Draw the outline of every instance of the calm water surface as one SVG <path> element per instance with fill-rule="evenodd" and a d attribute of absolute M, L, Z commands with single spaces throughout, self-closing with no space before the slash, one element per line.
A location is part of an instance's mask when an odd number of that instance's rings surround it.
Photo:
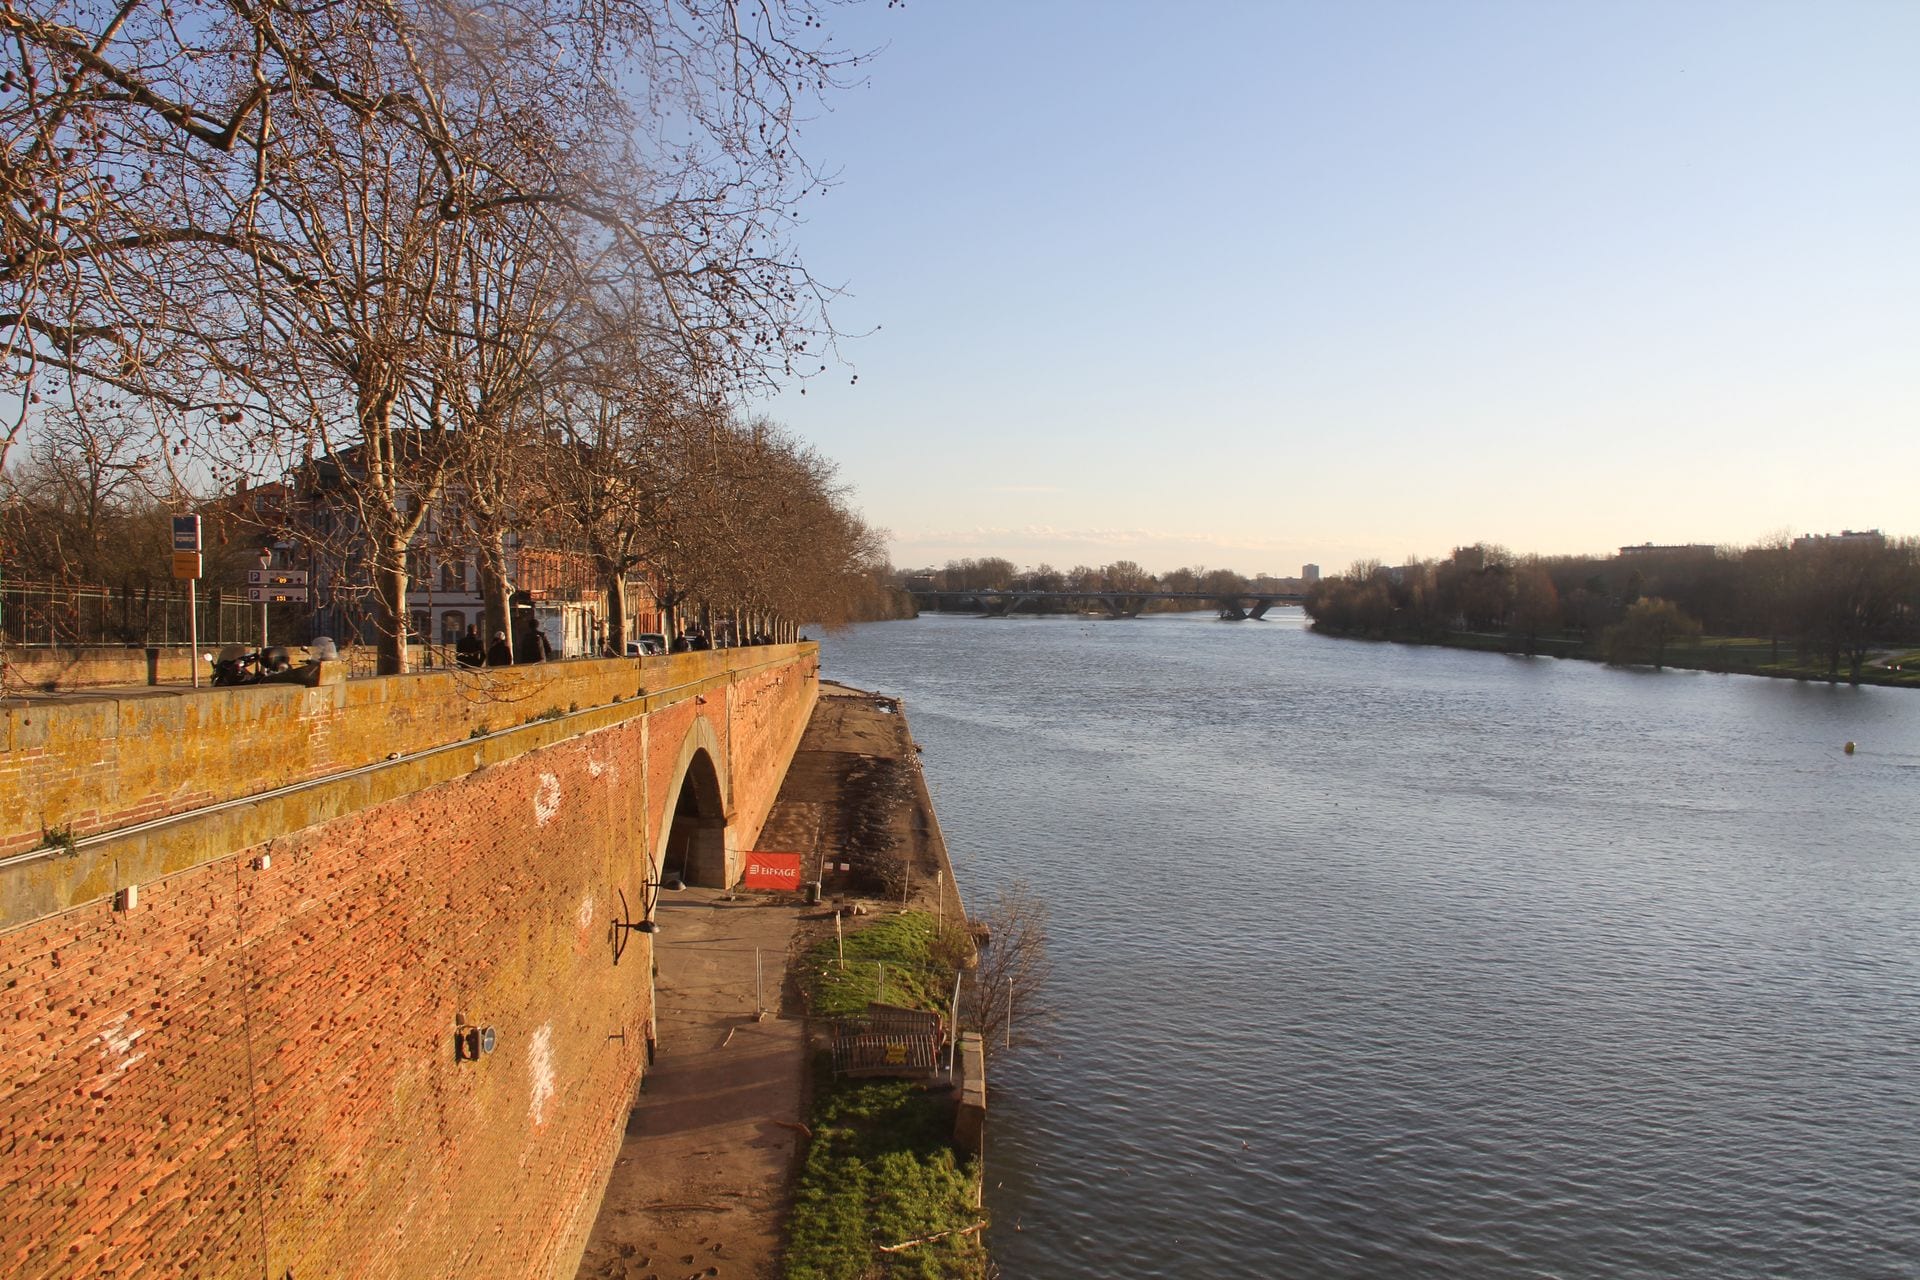
<path fill-rule="evenodd" d="M 1290 616 L 1235 625 L 1193 615 L 1127 621 L 928 619 L 855 628 L 826 642 L 829 677 L 904 695 L 961 881 L 977 910 L 999 885 L 1024 878 L 1052 904 L 1056 1017 L 1044 1043 L 1006 1058 L 994 1080 L 988 1187 L 993 1248 L 1009 1277 L 1920 1277 L 1920 695 L 1391 646 L 1318 638 Z"/>

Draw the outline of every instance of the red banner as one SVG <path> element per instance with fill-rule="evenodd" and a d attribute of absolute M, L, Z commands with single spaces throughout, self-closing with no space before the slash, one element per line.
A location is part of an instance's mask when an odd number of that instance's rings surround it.
<path fill-rule="evenodd" d="M 742 882 L 745 888 L 799 891 L 802 854 L 750 851 L 745 856 L 745 868 Z"/>

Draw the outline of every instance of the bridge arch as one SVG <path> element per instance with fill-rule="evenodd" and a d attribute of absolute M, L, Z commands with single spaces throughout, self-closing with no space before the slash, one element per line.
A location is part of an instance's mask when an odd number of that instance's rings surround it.
<path fill-rule="evenodd" d="M 676 874 L 687 884 L 718 888 L 730 888 L 738 873 L 727 794 L 726 757 L 709 722 L 698 718 L 682 740 L 659 826 L 653 864 L 663 879 Z"/>

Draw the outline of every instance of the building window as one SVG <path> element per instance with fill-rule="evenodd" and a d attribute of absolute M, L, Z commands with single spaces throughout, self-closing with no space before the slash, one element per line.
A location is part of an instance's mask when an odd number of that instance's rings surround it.
<path fill-rule="evenodd" d="M 431 624 L 429 614 L 424 611 L 414 611 L 411 616 L 410 634 L 407 639 L 409 643 L 423 643 L 430 632 Z"/>
<path fill-rule="evenodd" d="M 466 592 L 467 588 L 467 564 L 463 561 L 447 561 L 442 564 L 441 571 L 442 579 L 441 590 L 452 593 Z"/>
<path fill-rule="evenodd" d="M 450 645 L 457 643 L 466 625 L 466 619 L 463 611 L 452 610 L 442 613 L 441 642 Z"/>

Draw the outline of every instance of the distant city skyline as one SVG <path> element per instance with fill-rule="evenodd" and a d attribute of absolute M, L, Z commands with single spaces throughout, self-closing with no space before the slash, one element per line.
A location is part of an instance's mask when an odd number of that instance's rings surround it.
<path fill-rule="evenodd" d="M 1543 554 L 1608 552 L 1628 543 L 1735 543 L 1860 527 L 1920 532 L 1920 228 L 1920 168 L 1907 159 L 1920 126 L 1920 5 L 1242 5 L 1191 15 L 1134 5 L 981 5 L 835 10 L 847 44 L 889 46 L 802 139 L 838 185 L 804 207 L 795 242 L 822 280 L 848 286 L 835 311 L 849 363 L 754 406 L 794 426 L 834 459 L 902 567 L 987 555 L 1060 567 L 1129 558 L 1157 571 L 1194 564 L 1252 572 L 1433 556 L 1478 540 Z"/>

